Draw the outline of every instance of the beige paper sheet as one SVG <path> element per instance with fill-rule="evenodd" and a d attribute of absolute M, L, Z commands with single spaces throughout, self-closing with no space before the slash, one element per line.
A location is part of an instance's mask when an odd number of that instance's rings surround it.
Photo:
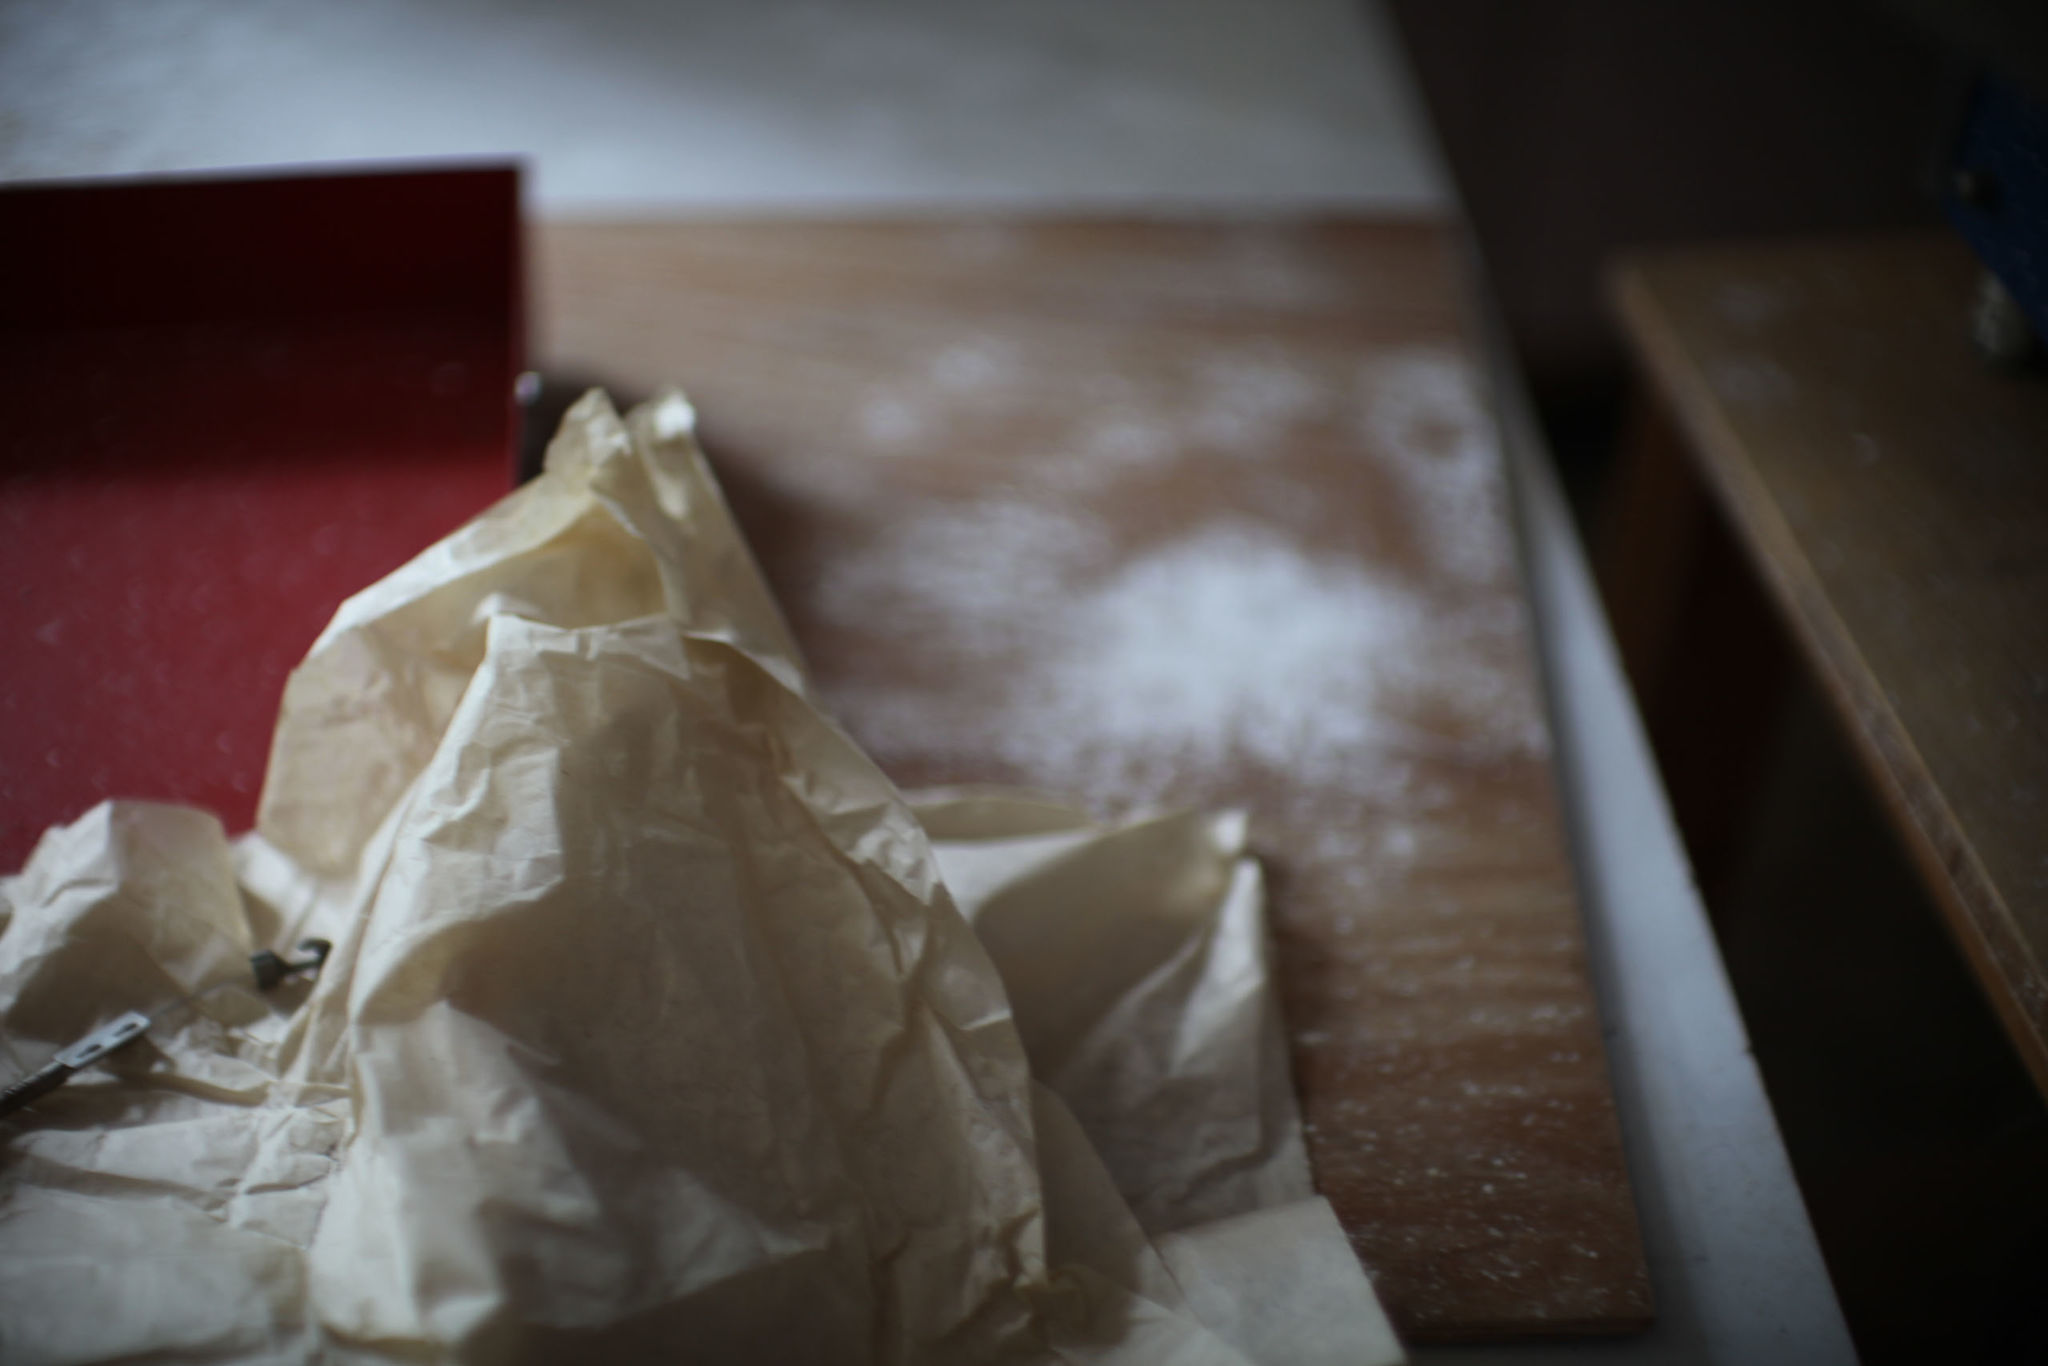
<path fill-rule="evenodd" d="M 596 393 L 571 411 L 540 479 L 344 606 L 287 687 L 257 832 L 233 844 L 203 812 L 113 803 L 45 836 L 27 869 L 0 884 L 0 1065 L 24 1072 L 120 1010 L 172 1007 L 149 1034 L 0 1129 L 0 1360 L 106 1359 L 896 1362 L 1388 1362 L 1400 1353 L 1334 1220 L 1310 1187 L 1266 966 L 1257 871 L 1237 815 L 1173 815 L 1104 830 L 1054 803 L 984 792 L 906 800 L 808 698 L 802 664 L 695 445 L 690 405 L 672 392 L 622 418 Z M 264 997 L 239 984 L 251 949 L 315 934 L 336 943 L 320 979 Z"/>

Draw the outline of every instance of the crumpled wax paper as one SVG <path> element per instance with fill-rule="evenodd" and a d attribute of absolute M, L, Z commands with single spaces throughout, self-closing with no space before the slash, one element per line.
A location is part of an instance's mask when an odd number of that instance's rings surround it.
<path fill-rule="evenodd" d="M 149 1034 L 0 1128 L 0 1360 L 107 1360 L 1378 1363 L 1400 1352 L 1327 1205 L 1312 1193 L 1267 968 L 1259 879 L 1238 814 L 1173 814 L 1105 829 L 1050 801 L 976 790 L 907 801 L 813 702 L 797 652 L 695 444 L 690 404 L 672 392 L 621 417 L 595 392 L 571 410 L 539 479 L 344 606 L 287 686 L 256 833 L 231 843 L 211 815 L 161 804 L 110 803 L 45 836 L 25 870 L 0 884 L 0 1065 L 24 1072 L 122 1009 L 166 1010 Z M 319 978 L 260 995 L 247 983 L 249 952 L 313 935 L 335 941 Z"/>

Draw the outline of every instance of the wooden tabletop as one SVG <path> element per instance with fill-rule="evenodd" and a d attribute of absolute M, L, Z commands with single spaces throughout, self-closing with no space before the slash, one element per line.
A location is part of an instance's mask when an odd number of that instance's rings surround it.
<path fill-rule="evenodd" d="M 1970 349 L 1965 322 L 1976 269 L 1965 247 L 1942 234 L 1881 239 L 1665 252 L 1632 261 L 1615 276 L 1620 309 L 1635 349 L 1682 424 L 1699 463 L 1831 695 L 1919 865 L 2038 1084 L 2048 1093 L 2048 380 L 1987 370 Z"/>
<path fill-rule="evenodd" d="M 810 661 L 827 706 L 900 782 L 1016 781 L 1078 797 L 1106 812 L 1154 802 L 1247 807 L 1267 871 L 1283 1001 L 1315 1171 L 1403 1333 L 1428 1340 L 1632 1328 L 1647 1320 L 1649 1295 L 1584 952 L 1495 439 L 1458 305 L 1452 234 L 1435 222 L 1152 222 L 985 219 L 950 221 L 540 225 L 533 237 L 539 352 L 551 378 L 607 383 L 628 397 L 679 381 L 698 403 L 707 447 Z"/>

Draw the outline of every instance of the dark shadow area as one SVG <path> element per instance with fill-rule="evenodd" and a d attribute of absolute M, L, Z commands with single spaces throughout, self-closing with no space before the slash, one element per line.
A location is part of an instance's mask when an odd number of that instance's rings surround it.
<path fill-rule="evenodd" d="M 1966 76 L 2005 57 L 1976 21 L 2039 22 L 1997 0 L 1950 6 L 1841 0 L 1630 5 L 1618 0 L 1545 0 L 1515 7 L 1475 0 L 1394 0 L 1393 9 L 1573 507 L 1600 562 L 1603 595 L 1803 1193 L 1857 1347 L 1867 1363 L 2048 1361 L 2048 1110 L 1755 572 L 1752 557 L 1695 477 L 1694 453 L 1636 373 L 1610 310 L 1603 274 L 1633 248 L 1748 239 L 1857 234 L 1938 223 L 1936 168 L 1959 123 Z"/>
<path fill-rule="evenodd" d="M 1607 471 L 1627 380 L 1623 348 L 1606 312 L 1601 273 L 1619 251 L 1658 244 L 1932 224 L 1939 217 L 1926 180 L 1957 95 L 1948 51 L 1939 37 L 1870 0 L 1687 0 L 1643 6 L 1622 0 L 1546 0 L 1510 6 L 1483 0 L 1394 0 L 1392 9 L 1568 491 L 1583 519 Z"/>
<path fill-rule="evenodd" d="M 2048 1348 L 2048 1112 L 1845 746 L 1826 704 L 1802 681 L 1790 690 L 1741 848 L 1715 906 L 1718 935 L 1760 1066 L 1846 1316 L 1866 1363 L 2042 1361 Z"/>

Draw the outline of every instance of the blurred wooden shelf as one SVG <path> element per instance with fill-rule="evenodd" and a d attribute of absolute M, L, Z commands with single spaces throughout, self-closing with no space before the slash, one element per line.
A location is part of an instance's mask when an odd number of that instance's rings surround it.
<path fill-rule="evenodd" d="M 1618 631 L 1640 660 L 1654 659 L 1672 633 L 1689 629 L 1657 586 L 1678 554 L 1674 508 L 1688 459 L 1713 494 L 1832 700 L 1923 875 L 2037 1083 L 2048 1093 L 2048 633 L 2048 381 L 1988 370 L 1969 346 L 1966 313 L 1977 269 L 1965 247 L 1943 234 L 1658 252 L 1625 262 L 1613 277 L 1619 310 L 1636 355 L 1683 440 L 1638 442 L 1620 481 L 1621 538 L 1635 548 L 1609 560 Z"/>

